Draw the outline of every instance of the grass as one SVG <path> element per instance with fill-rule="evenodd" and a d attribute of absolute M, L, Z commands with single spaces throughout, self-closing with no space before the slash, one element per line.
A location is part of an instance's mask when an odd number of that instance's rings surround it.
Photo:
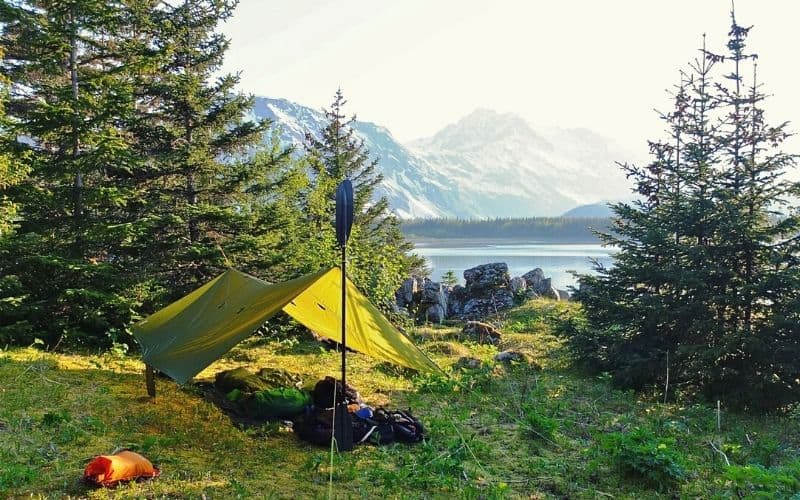
<path fill-rule="evenodd" d="M 800 414 L 761 416 L 728 413 L 723 405 L 721 430 L 717 429 L 716 409 L 704 404 L 659 403 L 660 393 L 637 395 L 612 389 L 607 377 L 588 377 L 573 369 L 551 329 L 560 316 L 579 313 L 576 305 L 536 299 L 496 319 L 505 335 L 498 347 L 460 342 L 458 325 L 417 328 L 413 334 L 422 348 L 447 370 L 463 355 L 485 361 L 481 368 L 456 372 L 452 377 L 417 376 L 357 354 L 350 355 L 348 378 L 372 406 L 409 407 L 428 427 L 426 442 L 415 445 L 363 446 L 334 458 L 333 490 L 336 497 L 441 498 L 627 498 L 718 497 L 788 498 L 800 492 Z M 189 385 L 182 389 L 166 379 L 158 380 L 158 398 L 146 398 L 140 361 L 120 353 L 89 355 L 47 353 L 31 348 L 13 348 L 0 352 L 0 497 L 176 498 L 327 497 L 330 471 L 328 451 L 304 444 L 278 422 L 258 429 L 240 429 Z M 210 380 L 217 371 L 233 367 L 280 366 L 303 377 L 309 384 L 338 370 L 338 354 L 322 349 L 311 340 L 269 340 L 256 337 L 237 347 L 197 377 Z M 106 490 L 88 488 L 79 480 L 86 462 L 94 455 L 109 453 L 123 446 L 147 455 L 164 472 L 159 479 Z M 498 367 L 492 360 L 497 351 L 510 348 L 526 352 L 536 363 Z"/>

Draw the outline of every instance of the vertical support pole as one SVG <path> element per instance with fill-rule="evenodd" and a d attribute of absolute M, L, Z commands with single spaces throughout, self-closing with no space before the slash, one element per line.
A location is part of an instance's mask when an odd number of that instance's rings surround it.
<path fill-rule="evenodd" d="M 156 396 L 155 376 L 153 367 L 149 364 L 145 364 L 145 376 L 147 392 L 150 397 L 155 398 Z"/>
<path fill-rule="evenodd" d="M 341 272 L 342 276 L 341 283 L 342 290 L 341 291 L 341 325 L 342 347 L 341 370 L 342 398 L 344 401 L 344 396 L 346 384 L 346 353 L 347 349 L 346 340 L 346 285 L 347 281 L 346 274 L 346 246 L 342 244 L 342 251 Z"/>

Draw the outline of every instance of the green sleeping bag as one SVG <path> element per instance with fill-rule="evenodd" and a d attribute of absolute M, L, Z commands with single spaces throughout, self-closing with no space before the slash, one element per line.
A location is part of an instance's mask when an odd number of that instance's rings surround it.
<path fill-rule="evenodd" d="M 252 417 L 261 418 L 289 418 L 302 413 L 305 407 L 312 404 L 312 399 L 310 393 L 293 388 L 274 388 L 255 392 L 242 402 L 245 409 Z"/>

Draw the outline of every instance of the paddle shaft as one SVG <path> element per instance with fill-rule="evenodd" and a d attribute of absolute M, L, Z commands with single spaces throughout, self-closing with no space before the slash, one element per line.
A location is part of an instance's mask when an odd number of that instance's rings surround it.
<path fill-rule="evenodd" d="M 346 245 L 341 245 L 342 250 L 341 255 L 342 259 L 341 264 L 341 284 L 342 288 L 341 293 L 341 336 L 342 340 L 341 367 L 342 399 L 342 404 L 345 398 L 346 376 L 346 353 L 347 349 L 346 342 L 346 285 L 347 281 L 346 274 Z"/>

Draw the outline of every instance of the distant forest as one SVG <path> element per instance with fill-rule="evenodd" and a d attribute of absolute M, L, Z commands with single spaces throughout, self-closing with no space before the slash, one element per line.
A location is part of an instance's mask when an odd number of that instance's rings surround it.
<path fill-rule="evenodd" d="M 606 217 L 589 217 L 585 218 L 563 217 L 532 217 L 530 218 L 503 218 L 472 220 L 456 219 L 410 219 L 402 222 L 401 230 L 409 238 L 439 238 L 464 239 L 481 238 L 485 239 L 494 238 L 523 239 L 529 241 L 575 243 L 598 243 L 599 239 L 592 230 L 607 230 L 611 220 Z"/>

